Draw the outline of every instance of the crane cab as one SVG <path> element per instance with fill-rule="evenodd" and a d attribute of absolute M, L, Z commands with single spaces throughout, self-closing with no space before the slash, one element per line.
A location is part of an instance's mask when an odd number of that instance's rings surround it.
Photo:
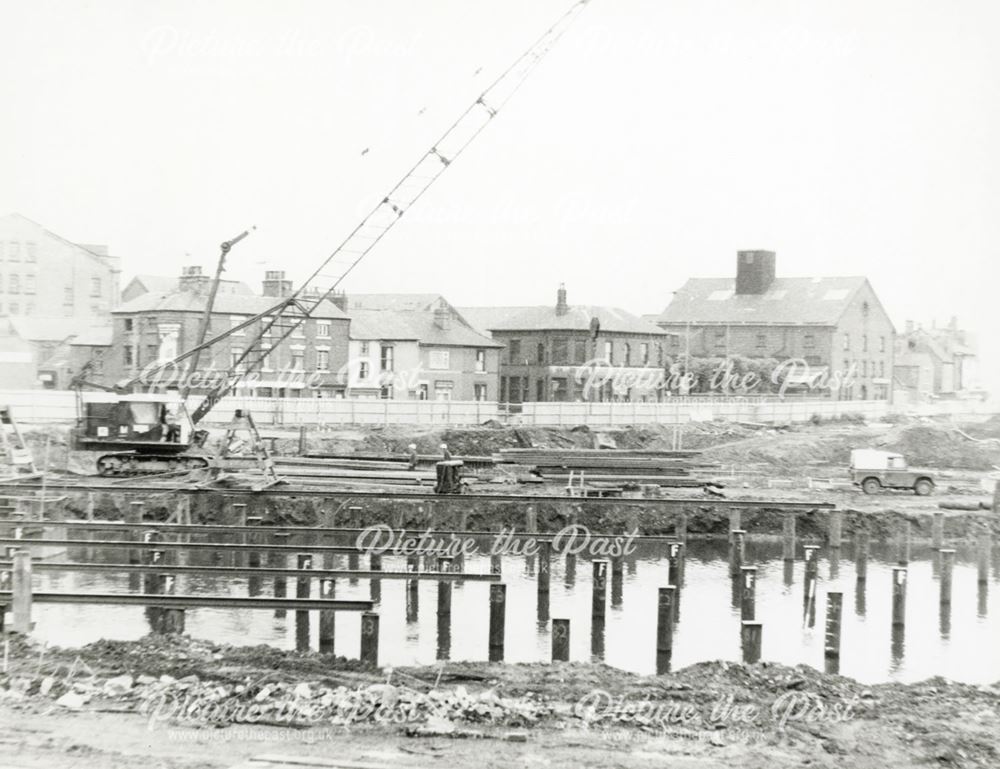
<path fill-rule="evenodd" d="M 194 428 L 184 403 L 178 393 L 121 394 L 106 392 L 80 392 L 79 414 L 74 443 L 77 450 L 116 452 L 98 457 L 97 464 L 100 475 L 125 475 L 207 467 L 207 458 L 199 456 L 183 456 L 186 452 L 203 444 L 206 434 Z"/>

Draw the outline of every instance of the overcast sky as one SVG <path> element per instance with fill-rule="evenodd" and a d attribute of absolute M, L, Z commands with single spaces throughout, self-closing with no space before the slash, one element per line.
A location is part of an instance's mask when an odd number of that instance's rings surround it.
<path fill-rule="evenodd" d="M 788 0 L 592 0 L 573 27 L 500 115 L 348 280 L 346 290 L 443 292 L 455 305 L 553 303 L 558 282 L 566 282 L 571 303 L 614 304 L 638 313 L 659 312 L 687 277 L 732 275 L 738 248 L 777 250 L 779 275 L 868 275 L 900 331 L 906 319 L 945 322 L 952 313 L 982 335 L 997 329 L 1000 227 L 1000 4 L 992 0 Z M 268 266 L 302 278 L 328 253 L 486 84 L 571 4 L 566 0 L 371 0 L 331 1 L 0 0 L 0 212 L 18 211 L 73 241 L 106 243 L 123 258 L 125 272 L 177 273 L 183 264 L 214 265 L 220 242 L 255 224 L 258 231 L 233 251 L 229 276 L 257 283 Z"/>

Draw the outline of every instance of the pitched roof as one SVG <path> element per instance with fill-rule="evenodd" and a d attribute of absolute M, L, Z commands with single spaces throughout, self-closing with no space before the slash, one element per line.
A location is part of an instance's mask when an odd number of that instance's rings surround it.
<path fill-rule="evenodd" d="M 19 219 L 41 230 L 44 234 L 80 250 L 93 259 L 114 270 L 120 270 L 120 257 L 109 255 L 107 246 L 75 243 L 48 229 L 39 223 L 17 212 L 13 212 L 0 218 L 14 218 Z"/>
<path fill-rule="evenodd" d="M 460 310 L 475 326 L 493 331 L 533 331 L 537 330 L 590 331 L 592 318 L 597 318 L 602 332 L 643 334 L 665 336 L 668 332 L 639 317 L 619 308 L 599 306 L 571 305 L 565 314 L 558 315 L 554 306 L 511 307 L 503 308 L 464 308 Z"/>
<path fill-rule="evenodd" d="M 148 292 L 161 293 L 169 293 L 177 290 L 179 279 L 174 277 L 144 274 L 138 274 L 133 277 L 127 285 L 125 290 L 135 282 L 140 283 Z M 219 294 L 226 293 L 233 293 L 247 295 L 253 295 L 253 290 L 244 282 L 224 279 L 220 281 Z"/>
<path fill-rule="evenodd" d="M 364 310 L 351 308 L 349 314 L 351 319 L 350 338 L 358 340 L 386 340 L 395 341 L 418 340 L 418 334 L 399 313 L 385 310 Z"/>
<path fill-rule="evenodd" d="M 61 342 L 78 333 L 80 329 L 81 319 L 71 317 L 16 316 L 11 316 L 7 319 L 15 334 L 25 340 L 35 342 Z"/>
<path fill-rule="evenodd" d="M 812 325 L 836 325 L 855 294 L 868 281 L 863 277 L 809 277 L 803 278 L 776 278 L 765 294 L 739 295 L 734 294 L 735 282 L 733 278 L 691 278 L 675 294 L 670 304 L 659 317 L 659 323 L 702 323 Z"/>
<path fill-rule="evenodd" d="M 465 322 L 464 318 L 453 315 L 447 328 L 442 328 L 437 325 L 434 312 L 416 311 L 398 313 L 416 333 L 421 345 L 448 346 L 460 346 L 486 348 L 502 348 L 504 345 L 477 331 Z"/>
<path fill-rule="evenodd" d="M 457 309 L 471 325 L 481 333 L 489 336 L 491 329 L 504 320 L 519 313 L 532 309 L 532 306 L 491 306 L 489 307 L 461 307 Z"/>
<path fill-rule="evenodd" d="M 208 297 L 200 293 L 176 290 L 168 293 L 158 292 L 150 292 L 139 296 L 113 310 L 111 314 L 131 314 L 145 312 L 203 312 Z M 261 314 L 272 308 L 277 302 L 277 298 L 252 295 L 219 293 L 216 298 L 212 314 L 251 315 Z M 325 300 L 313 316 L 325 319 L 348 319 L 347 315 L 329 300 Z"/>

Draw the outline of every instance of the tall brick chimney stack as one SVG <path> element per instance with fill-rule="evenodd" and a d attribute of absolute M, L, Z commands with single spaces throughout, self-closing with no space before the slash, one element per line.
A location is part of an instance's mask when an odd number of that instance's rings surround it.
<path fill-rule="evenodd" d="M 775 268 L 776 256 L 775 252 L 760 250 L 749 250 L 745 251 L 738 251 L 738 258 L 735 294 L 740 295 L 757 295 L 766 293 L 775 279 Z"/>
<path fill-rule="evenodd" d="M 210 281 L 209 277 L 202 274 L 201 267 L 196 265 L 183 267 L 181 275 L 178 280 L 178 289 L 181 291 L 186 291 L 194 293 L 200 293 L 207 288 Z"/>
<path fill-rule="evenodd" d="M 567 314 L 569 309 L 567 301 L 567 292 L 564 284 L 560 283 L 557 291 L 556 316 L 562 316 Z"/>
<path fill-rule="evenodd" d="M 292 290 L 292 282 L 285 279 L 285 272 L 282 270 L 267 270 L 262 285 L 262 291 L 264 296 L 278 298 L 285 297 L 291 294 Z"/>

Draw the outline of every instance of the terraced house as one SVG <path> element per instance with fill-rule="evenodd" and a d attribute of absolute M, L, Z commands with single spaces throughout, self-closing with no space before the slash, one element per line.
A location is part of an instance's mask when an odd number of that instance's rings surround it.
<path fill-rule="evenodd" d="M 496 401 L 499 395 L 501 344 L 472 327 L 460 312 L 439 295 L 425 294 L 361 294 L 342 298 L 351 320 L 351 347 L 348 396 L 399 399 L 477 401 Z"/>
<path fill-rule="evenodd" d="M 502 307 L 464 307 L 458 309 L 464 317 L 504 346 L 501 368 L 500 400 L 511 403 L 555 401 L 650 401 L 663 397 L 664 364 L 670 333 L 645 320 L 618 308 L 596 306 L 568 305 L 566 288 L 560 285 L 554 306 Z"/>
<path fill-rule="evenodd" d="M 660 327 L 673 333 L 670 349 L 671 357 L 722 358 L 733 356 L 774 359 L 785 364 L 785 370 L 790 376 L 788 393 L 795 392 L 838 399 L 883 400 L 891 399 L 895 328 L 866 277 L 775 277 L 776 253 L 771 251 L 738 251 L 736 278 L 689 278 L 657 320 Z"/>
<path fill-rule="evenodd" d="M 145 292 L 122 305 L 114 312 L 112 343 L 104 368 L 105 380 L 113 382 L 134 377 L 152 362 L 169 360 L 195 346 L 200 320 L 204 311 L 211 279 L 195 268 L 185 268 L 174 290 L 166 292 Z M 269 397 L 344 397 L 347 389 L 346 373 L 350 319 L 335 303 L 326 300 L 319 310 L 281 343 L 277 339 L 281 333 L 276 326 L 263 341 L 265 347 L 275 344 L 258 376 L 250 386 L 237 390 L 241 394 Z M 292 292 L 291 284 L 281 271 L 269 271 L 263 283 L 263 296 L 221 291 L 216 298 L 207 339 L 238 326 L 275 305 L 276 299 Z M 259 322 L 231 335 L 205 352 L 199 363 L 199 374 L 210 377 L 230 369 L 262 328 Z"/>

